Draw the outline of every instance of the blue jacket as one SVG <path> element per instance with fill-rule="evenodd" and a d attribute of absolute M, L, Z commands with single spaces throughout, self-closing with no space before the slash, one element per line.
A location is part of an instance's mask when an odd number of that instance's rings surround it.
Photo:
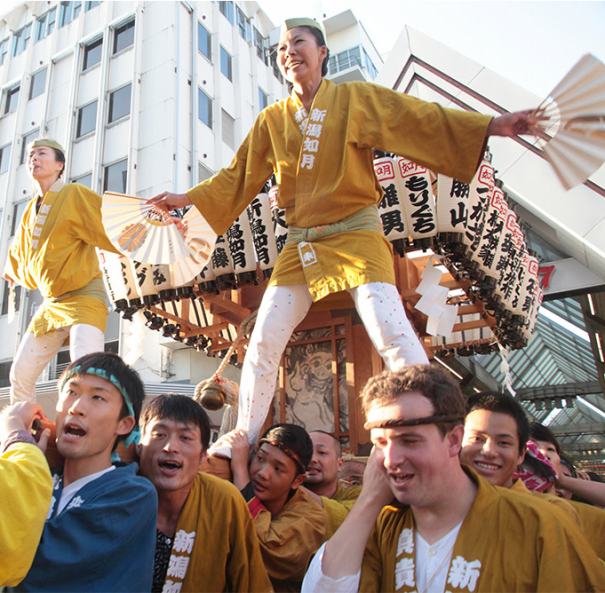
<path fill-rule="evenodd" d="M 115 468 L 82 487 L 59 515 L 55 514 L 63 487 L 62 470 L 55 474 L 53 496 L 49 513 L 32 567 L 24 580 L 13 590 L 18 591 L 150 591 L 152 586 L 158 505 L 156 489 L 147 479 L 136 475 L 139 465 L 118 463 Z"/>

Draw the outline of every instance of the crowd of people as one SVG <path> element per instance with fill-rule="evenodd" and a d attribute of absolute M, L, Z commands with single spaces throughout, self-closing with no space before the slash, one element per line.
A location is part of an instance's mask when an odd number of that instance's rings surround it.
<path fill-rule="evenodd" d="M 56 411 L 56 445 L 63 463 L 51 472 L 44 454 L 50 435 L 47 428 L 34 440 L 31 427 L 46 416 L 34 402 L 14 402 L 0 414 L 0 492 L 3 503 L 0 513 L 0 585 L 19 591 L 400 591 L 605 591 L 605 511 L 600 507 L 605 485 L 562 475 L 560 468 L 561 447 L 545 426 L 529 424 L 523 407 L 511 396 L 493 391 L 465 397 L 452 377 L 433 365 L 414 365 L 371 378 L 361 395 L 373 446 L 359 486 L 344 477 L 341 441 L 327 431 L 308 431 L 294 424 L 275 424 L 250 448 L 247 435 L 239 428 L 222 437 L 231 447 L 231 480 L 200 471 L 210 443 L 210 422 L 201 405 L 185 395 L 165 394 L 152 399 L 145 407 L 143 386 L 137 372 L 112 353 L 92 353 L 72 362 L 61 376 Z M 131 445 L 139 463 L 123 463 L 116 455 L 117 444 Z M 567 492 L 582 492 L 584 503 L 561 493 L 563 485 Z"/>
<path fill-rule="evenodd" d="M 22 341 L 11 371 L 11 404 L 0 414 L 0 586 L 20 591 L 412 591 L 605 591 L 605 485 L 581 479 L 547 428 L 529 424 L 522 406 L 502 393 L 481 393 L 467 400 L 452 377 L 431 365 L 405 314 L 395 283 L 390 246 L 382 234 L 376 207 L 382 196 L 372 169 L 372 148 L 396 152 L 436 171 L 470 182 L 490 135 L 512 136 L 529 131 L 533 118 L 527 111 L 495 117 L 449 110 L 368 83 L 334 84 L 324 79 L 329 54 L 320 26 L 312 19 L 291 19 L 283 25 L 276 61 L 292 88 L 292 96 L 263 110 L 230 167 L 184 194 L 162 193 L 152 201 L 164 209 L 195 205 L 217 233 L 223 233 L 274 172 L 290 232 L 263 299 L 242 372 L 238 426 L 210 448 L 210 423 L 204 410 L 189 397 L 167 393 L 147 403 L 139 374 L 114 354 L 102 352 L 107 307 L 94 247 L 115 250 L 103 232 L 99 196 L 77 184 L 64 184 L 65 152 L 55 140 L 37 139 L 28 151 L 28 167 L 37 187 L 9 253 L 4 278 L 41 291 L 45 299 Z M 279 360 L 291 334 L 314 301 L 350 296 L 388 370 L 370 380 L 361 394 L 373 448 L 368 460 L 344 460 L 340 438 L 323 430 L 308 431 L 294 424 L 276 424 L 259 436 L 271 405 Z M 69 336 L 72 361 L 59 380 L 55 427 L 59 464 L 51 469 L 43 452 L 55 442 L 49 430 L 35 428 L 47 419 L 35 399 L 35 382 L 40 372 Z M 230 480 L 199 470 L 209 453 L 228 458 Z M 117 451 L 130 450 L 138 462 L 123 463 Z"/>

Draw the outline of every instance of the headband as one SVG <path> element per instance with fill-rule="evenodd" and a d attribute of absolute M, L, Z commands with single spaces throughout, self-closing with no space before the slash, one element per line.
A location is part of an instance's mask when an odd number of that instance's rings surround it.
<path fill-rule="evenodd" d="M 271 441 L 267 439 L 262 439 L 258 445 L 259 449 L 263 443 L 265 443 L 278 448 L 282 451 L 296 463 L 301 473 L 305 473 L 306 469 L 302 463 L 299 456 L 291 449 L 282 443 L 277 441 Z"/>
<path fill-rule="evenodd" d="M 59 385 L 59 391 L 62 391 L 67 381 L 74 376 L 81 375 L 94 375 L 105 380 L 110 382 L 121 394 L 128 411 L 129 415 L 136 419 L 133 406 L 129 396 L 125 389 L 115 376 L 102 369 L 90 367 L 81 372 L 81 366 L 75 366 L 68 372 L 64 374 Z M 126 435 L 120 435 L 117 441 L 122 441 L 126 447 L 132 444 L 139 444 L 140 436 L 140 429 L 137 423 L 130 433 Z"/>
<path fill-rule="evenodd" d="M 320 24 L 316 20 L 309 18 L 292 18 L 290 19 L 286 19 L 283 23 L 280 30 L 280 36 L 282 35 L 287 31 L 294 28 L 305 26 L 309 27 L 314 28 L 320 31 L 325 38 L 324 32 Z"/>
<path fill-rule="evenodd" d="M 58 150 L 63 154 L 65 154 L 63 147 L 57 142 L 53 140 L 42 138 L 40 138 L 33 141 L 30 146 L 32 148 L 39 147 L 43 147 L 41 146 L 52 148 Z"/>
<path fill-rule="evenodd" d="M 465 417 L 457 414 L 437 414 L 432 416 L 410 419 L 394 419 L 379 421 L 367 422 L 363 425 L 366 430 L 375 429 L 385 429 L 414 426 L 462 421 Z"/>
<path fill-rule="evenodd" d="M 513 480 L 521 479 L 527 488 L 532 491 L 543 492 L 555 483 L 557 475 L 554 467 L 548 459 L 543 454 L 532 440 L 526 442 L 526 456 L 532 457 L 550 468 L 555 475 L 551 478 L 545 478 L 533 473 L 530 469 L 525 467 L 521 464 L 513 475 Z"/>

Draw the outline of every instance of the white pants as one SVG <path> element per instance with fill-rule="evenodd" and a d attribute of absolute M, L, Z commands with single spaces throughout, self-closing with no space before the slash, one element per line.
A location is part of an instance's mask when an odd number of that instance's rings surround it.
<path fill-rule="evenodd" d="M 33 333 L 27 332 L 20 345 L 10 370 L 10 381 L 11 385 L 10 394 L 11 403 L 19 400 L 35 401 L 35 384 L 37 379 L 47 365 L 63 345 L 68 337 L 70 341 L 70 360 L 74 361 L 86 354 L 104 351 L 104 335 L 99 328 L 86 324 L 77 324 L 72 326 L 58 329 L 53 332 L 36 337 Z"/>
<path fill-rule="evenodd" d="M 246 429 L 250 443 L 255 443 L 272 404 L 281 357 L 295 328 L 305 317 L 312 303 L 312 298 L 306 285 L 271 286 L 265 291 L 244 360 L 240 383 L 237 429 Z M 371 341 L 382 357 L 389 370 L 397 370 L 408 365 L 428 363 L 428 358 L 405 313 L 400 295 L 393 284 L 375 282 L 347 290 L 351 295 Z M 212 448 L 212 452 L 230 457 L 230 449 L 221 446 Z"/>

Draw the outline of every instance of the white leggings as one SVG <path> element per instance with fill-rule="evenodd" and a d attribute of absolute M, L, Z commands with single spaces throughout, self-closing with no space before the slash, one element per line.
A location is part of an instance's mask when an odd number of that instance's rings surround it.
<path fill-rule="evenodd" d="M 37 379 L 47 365 L 63 345 L 68 337 L 70 341 L 70 359 L 73 361 L 88 353 L 104 351 L 104 334 L 96 327 L 86 324 L 77 324 L 72 326 L 58 329 L 53 332 L 36 337 L 33 333 L 27 332 L 20 344 L 10 370 L 10 395 L 11 403 L 17 401 L 35 401 L 35 384 Z"/>
<path fill-rule="evenodd" d="M 312 298 L 306 285 L 271 286 L 265 291 L 244 360 L 240 383 L 237 429 L 242 429 L 247 432 L 250 443 L 255 443 L 269 411 L 274 394 L 281 357 L 295 328 L 305 317 L 312 303 Z M 387 283 L 375 282 L 347 290 L 351 295 L 371 341 L 382 357 L 389 370 L 397 370 L 407 365 L 429 363 L 426 354 L 406 316 L 400 296 L 395 286 Z M 212 447 L 212 452 L 230 457 L 230 451 L 226 446 Z"/>

